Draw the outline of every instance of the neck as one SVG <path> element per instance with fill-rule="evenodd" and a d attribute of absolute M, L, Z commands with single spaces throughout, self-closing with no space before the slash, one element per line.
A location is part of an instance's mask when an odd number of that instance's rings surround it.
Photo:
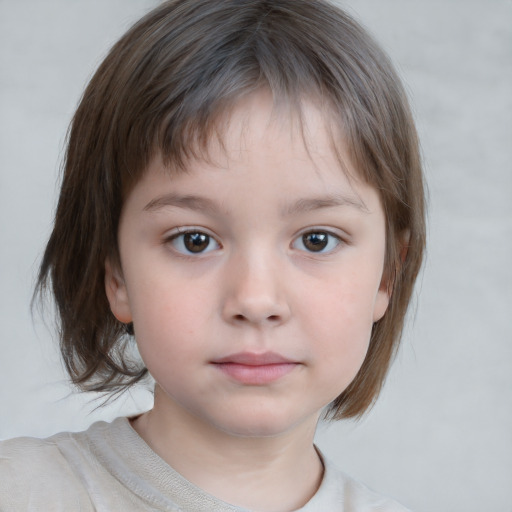
<path fill-rule="evenodd" d="M 314 495 L 320 484 L 323 472 L 323 466 L 313 444 L 316 421 L 305 422 L 285 432 L 270 436 L 238 436 L 213 428 L 173 403 L 167 403 L 168 399 L 158 387 L 155 391 L 155 408 L 133 421 L 133 427 L 157 454 L 185 478 L 208 493 L 228 503 L 263 512 L 278 510 L 295 510 L 301 507 Z"/>

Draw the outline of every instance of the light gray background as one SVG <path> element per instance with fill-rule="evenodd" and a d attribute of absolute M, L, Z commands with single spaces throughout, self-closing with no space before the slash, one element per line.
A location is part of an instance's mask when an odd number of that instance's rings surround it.
<path fill-rule="evenodd" d="M 319 428 L 318 445 L 350 473 L 381 492 L 394 496 L 418 512 L 455 512 L 512 511 L 512 58 L 512 0 L 349 0 L 341 2 L 376 35 L 395 61 L 410 93 L 421 136 L 430 191 L 429 250 L 415 317 L 407 328 L 403 345 L 380 401 L 366 418 L 358 424 L 344 423 Z M 151 397 L 141 390 L 101 411 L 68 388 L 52 336 L 39 317 L 32 321 L 29 306 L 36 269 L 49 232 L 58 186 L 58 164 L 61 160 L 67 126 L 85 83 L 110 46 L 133 21 L 158 2 L 154 0 L 0 0 L 0 327 L 0 439 L 21 435 L 47 436 L 60 430 L 82 430 L 95 420 L 131 413 L 150 407 Z"/>

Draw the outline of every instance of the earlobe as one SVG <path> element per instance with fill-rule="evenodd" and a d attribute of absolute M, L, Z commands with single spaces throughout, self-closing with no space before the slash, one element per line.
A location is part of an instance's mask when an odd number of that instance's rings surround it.
<path fill-rule="evenodd" d="M 376 322 L 383 317 L 388 307 L 394 288 L 396 279 L 401 271 L 407 257 L 409 247 L 410 235 L 410 230 L 406 230 L 400 234 L 398 251 L 399 257 L 399 262 L 396 263 L 394 275 L 391 276 L 385 271 L 378 290 L 374 306 L 374 310 L 373 321 Z"/>
<path fill-rule="evenodd" d="M 121 272 L 117 266 L 113 265 L 108 258 L 105 263 L 105 289 L 112 313 L 120 322 L 127 324 L 132 322 L 132 317 L 126 285 Z"/>
<path fill-rule="evenodd" d="M 387 310 L 393 291 L 394 281 L 394 277 L 390 271 L 385 266 L 379 287 L 375 299 L 373 313 L 373 321 L 374 323 L 378 321 L 383 317 Z"/>
<path fill-rule="evenodd" d="M 391 294 L 391 290 L 386 282 L 383 282 L 378 290 L 374 305 L 373 316 L 373 321 L 374 323 L 380 320 L 384 315 L 388 307 L 390 300 Z"/>

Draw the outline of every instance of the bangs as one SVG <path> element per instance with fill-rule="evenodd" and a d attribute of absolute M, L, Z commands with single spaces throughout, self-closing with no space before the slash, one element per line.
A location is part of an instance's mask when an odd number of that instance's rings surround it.
<path fill-rule="evenodd" d="M 286 11 L 279 7 L 272 7 L 262 10 L 260 2 L 255 2 L 260 8 L 234 9 L 229 15 L 229 25 L 220 32 L 216 24 L 228 16 L 225 12 L 212 12 L 210 17 L 201 16 L 195 23 L 196 29 L 192 31 L 185 26 L 167 27 L 164 37 L 147 37 L 144 27 L 144 18 L 136 27 L 146 46 L 151 45 L 132 66 L 137 72 L 126 70 L 126 63 L 116 62 L 127 80 L 119 91 L 117 111 L 111 124 L 117 132 L 111 140 L 117 143 L 113 153 L 119 156 L 119 166 L 125 194 L 135 184 L 153 156 L 158 152 L 170 169 L 183 170 L 190 159 L 209 158 L 208 150 L 212 143 L 223 147 L 223 135 L 230 111 L 238 101 L 255 92 L 266 89 L 271 92 L 276 111 L 301 123 L 303 99 L 322 98 L 325 104 L 326 93 L 321 70 L 314 66 L 310 57 L 311 51 L 302 41 L 304 34 L 294 34 L 292 45 L 289 34 L 280 33 L 279 27 L 287 24 L 278 18 L 286 15 Z M 180 35 L 170 38 L 169 34 L 174 32 L 186 33 L 188 42 L 177 47 L 175 41 Z M 127 36 L 127 42 L 135 46 L 143 43 Z M 186 60 L 181 53 L 186 45 L 187 51 Z M 200 28 L 201 23 L 207 24 L 203 32 Z M 183 60 L 194 64 L 186 66 Z M 123 53 L 130 53 L 129 47 Z"/>

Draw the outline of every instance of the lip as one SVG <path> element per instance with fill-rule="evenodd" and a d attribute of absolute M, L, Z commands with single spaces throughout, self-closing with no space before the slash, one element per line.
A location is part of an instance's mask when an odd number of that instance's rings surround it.
<path fill-rule="evenodd" d="M 243 384 L 252 385 L 262 385 L 276 381 L 293 371 L 300 363 L 289 359 L 276 353 L 270 352 L 260 353 L 242 352 L 234 354 L 212 361 L 212 364 L 223 373 L 232 379 Z"/>

